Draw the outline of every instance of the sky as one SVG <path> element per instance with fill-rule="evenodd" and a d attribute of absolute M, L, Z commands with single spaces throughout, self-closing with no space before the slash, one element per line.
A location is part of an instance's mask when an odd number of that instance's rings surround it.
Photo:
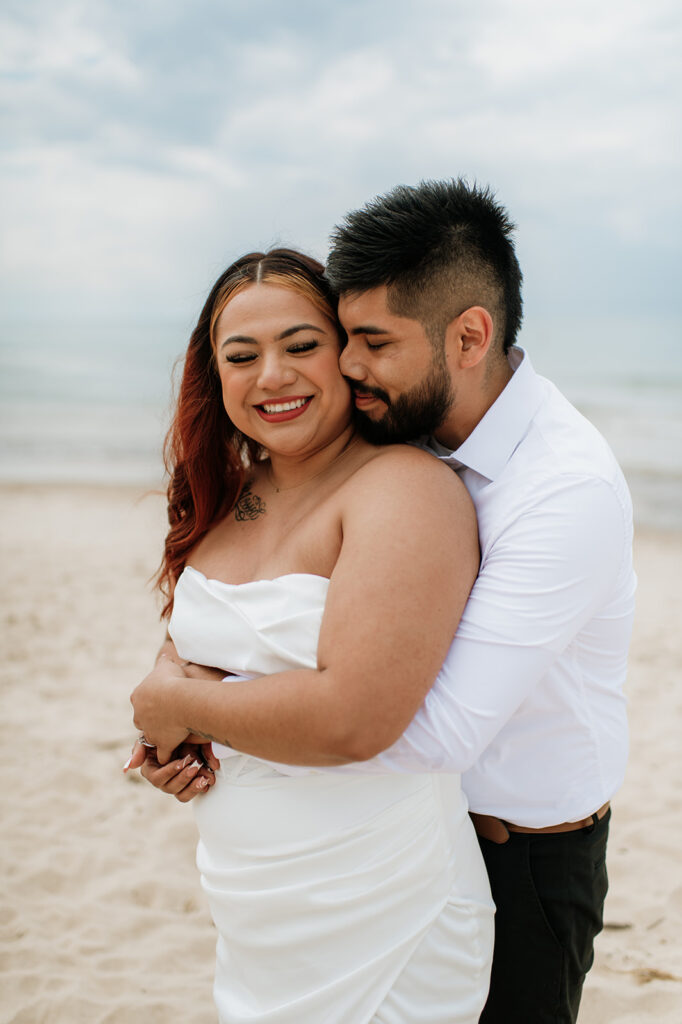
<path fill-rule="evenodd" d="M 100 317 L 136 320 L 194 316 L 217 275 L 241 252 L 289 243 L 324 258 L 330 232 L 345 212 L 399 183 L 459 176 L 491 185 L 518 225 L 517 246 L 525 278 L 526 315 L 540 320 L 617 317 L 682 330 L 681 267 L 682 205 L 681 86 L 682 21 L 679 0 L 476 0 L 335 0 L 248 0 L 4 0 L 0 14 L 0 302 L 3 317 L 18 321 Z"/>

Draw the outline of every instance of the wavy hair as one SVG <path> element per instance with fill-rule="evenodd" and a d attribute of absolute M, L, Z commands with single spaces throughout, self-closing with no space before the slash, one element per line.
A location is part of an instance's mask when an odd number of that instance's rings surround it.
<path fill-rule="evenodd" d="M 172 612 L 174 588 L 191 550 L 218 519 L 228 513 L 238 499 L 250 468 L 263 454 L 258 444 L 238 431 L 225 412 L 215 355 L 214 332 L 216 321 L 232 297 L 250 285 L 267 282 L 300 293 L 336 325 L 336 298 L 324 275 L 324 267 L 313 258 L 289 249 L 279 248 L 264 252 L 249 253 L 231 264 L 213 285 L 190 339 L 185 358 L 179 393 L 172 421 L 164 444 L 164 462 L 169 481 L 167 490 L 169 531 L 166 536 L 163 559 L 155 581 L 166 600 L 161 614 L 164 619 Z"/>

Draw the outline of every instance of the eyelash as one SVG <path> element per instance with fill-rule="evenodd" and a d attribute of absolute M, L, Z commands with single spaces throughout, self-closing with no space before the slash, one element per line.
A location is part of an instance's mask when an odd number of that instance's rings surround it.
<path fill-rule="evenodd" d="M 294 355 L 304 354 L 312 351 L 318 347 L 318 340 L 312 339 L 308 341 L 296 343 L 290 346 L 287 351 Z M 256 353 L 235 353 L 233 356 L 225 355 L 225 361 L 234 365 L 243 365 L 253 362 L 256 357 Z"/>
<path fill-rule="evenodd" d="M 384 347 L 387 343 L 375 343 L 373 344 L 368 341 L 366 343 L 368 349 L 373 351 L 378 350 Z"/>
<path fill-rule="evenodd" d="M 289 348 L 288 351 L 294 354 L 299 354 L 311 351 L 316 348 L 317 348 L 318 344 L 317 340 L 311 339 L 308 341 L 297 343 Z"/>
<path fill-rule="evenodd" d="M 254 355 L 247 353 L 243 354 L 239 353 L 231 356 L 229 355 L 224 356 L 225 361 L 234 365 L 244 364 L 252 362 L 255 357 Z"/>

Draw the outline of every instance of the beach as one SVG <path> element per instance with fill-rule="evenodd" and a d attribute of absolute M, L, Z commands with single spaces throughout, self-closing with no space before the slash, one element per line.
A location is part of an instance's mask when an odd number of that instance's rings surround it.
<path fill-rule="evenodd" d="M 164 498 L 138 487 L 7 483 L 0 488 L 3 665 L 1 695 L 6 775 L 3 791 L 3 908 L 0 916 L 1 1024 L 126 1024 L 133 1019 L 152 1024 L 205 1024 L 215 1019 L 211 993 L 215 936 L 194 864 L 195 831 L 191 809 L 154 790 L 135 773 L 121 773 L 135 734 L 127 695 L 149 669 L 164 633 L 149 580 L 157 565 L 165 528 Z M 624 786 L 615 799 L 609 851 L 610 888 L 602 933 L 583 999 L 580 1024 L 679 1022 L 682 1002 L 682 880 L 679 869 L 681 832 L 682 630 L 682 531 L 637 529 L 635 548 L 639 593 L 628 683 L 632 740 L 630 764 Z"/>

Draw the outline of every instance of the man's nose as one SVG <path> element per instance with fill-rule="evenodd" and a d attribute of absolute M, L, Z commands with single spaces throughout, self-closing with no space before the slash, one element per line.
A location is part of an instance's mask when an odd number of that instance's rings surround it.
<path fill-rule="evenodd" d="M 295 383 L 297 377 L 295 368 L 288 361 L 273 353 L 262 356 L 257 382 L 258 386 L 263 390 L 274 391 L 278 390 L 285 386 Z"/>
<path fill-rule="evenodd" d="M 367 371 L 360 357 L 360 351 L 358 343 L 354 339 L 350 339 L 340 354 L 339 364 L 342 374 L 349 379 L 360 381 L 365 379 L 367 375 Z"/>

